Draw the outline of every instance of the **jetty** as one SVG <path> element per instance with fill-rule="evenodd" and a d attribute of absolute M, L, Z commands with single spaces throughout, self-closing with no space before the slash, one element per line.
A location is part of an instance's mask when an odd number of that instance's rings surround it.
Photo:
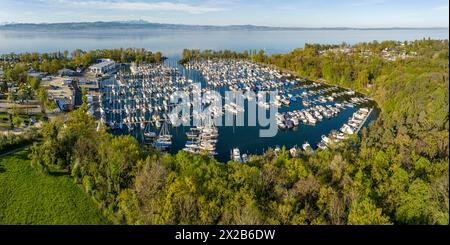
<path fill-rule="evenodd" d="M 370 109 L 367 115 L 366 115 L 361 123 L 356 130 L 356 134 L 358 134 L 367 121 L 374 109 L 375 108 L 370 108 Z"/>

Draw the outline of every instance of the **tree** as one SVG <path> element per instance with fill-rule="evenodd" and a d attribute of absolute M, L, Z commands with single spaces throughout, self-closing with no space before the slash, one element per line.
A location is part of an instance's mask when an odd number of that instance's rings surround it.
<path fill-rule="evenodd" d="M 40 87 L 37 91 L 37 96 L 38 100 L 41 110 L 42 113 L 45 113 L 47 108 L 47 104 L 49 103 L 49 99 L 47 91 L 44 87 Z"/>
<path fill-rule="evenodd" d="M 155 61 L 158 63 L 162 62 L 162 56 L 161 52 L 156 52 L 155 55 Z"/>
<path fill-rule="evenodd" d="M 438 208 L 436 208 L 436 203 L 433 199 L 430 184 L 427 183 L 420 179 L 416 179 L 409 187 L 407 192 L 401 195 L 400 205 L 397 210 L 396 217 L 398 221 L 404 224 L 443 224 L 441 219 L 435 219 L 442 216 L 438 212 L 440 212 Z M 448 218 L 446 221 L 444 218 L 443 222 L 448 222 Z"/>
<path fill-rule="evenodd" d="M 15 102 L 17 98 L 16 94 L 15 94 L 11 89 L 8 93 L 7 99 L 10 104 L 16 103 Z M 10 106 L 11 108 L 11 105 Z"/>
<path fill-rule="evenodd" d="M 82 64 L 84 68 L 87 68 L 91 63 L 92 65 L 93 60 L 92 56 L 90 52 L 89 52 L 82 54 Z"/>
<path fill-rule="evenodd" d="M 2 80 L 2 83 L 0 91 L 4 93 L 6 93 L 8 90 L 8 85 L 6 80 Z"/>
<path fill-rule="evenodd" d="M 64 54 L 63 52 L 64 56 L 64 59 L 67 60 L 68 60 L 69 52 L 68 50 L 64 50 Z"/>
<path fill-rule="evenodd" d="M 82 111 L 86 112 L 88 111 L 87 96 L 87 90 L 85 86 L 83 86 L 81 90 L 82 92 L 82 104 L 80 108 Z"/>
<path fill-rule="evenodd" d="M 6 71 L 6 76 L 8 80 L 17 84 L 18 85 L 22 85 L 20 84 L 26 83 L 28 75 L 27 70 L 27 65 L 23 63 L 18 63 L 14 65 L 13 68 Z"/>
<path fill-rule="evenodd" d="M 232 224 L 237 225 L 258 225 L 262 224 L 261 216 L 260 212 L 257 207 L 257 203 L 256 199 L 250 191 L 243 189 L 234 194 L 232 198 L 225 204 L 225 210 L 222 218 L 221 219 L 220 224 L 228 225 Z"/>
<path fill-rule="evenodd" d="M 22 104 L 24 101 L 28 101 L 28 100 L 32 99 L 31 90 L 31 88 L 27 86 L 23 86 L 19 89 L 18 94 L 18 100 L 19 98 Z"/>
<path fill-rule="evenodd" d="M 36 77 L 28 77 L 28 82 L 31 87 L 34 91 L 37 91 L 39 88 L 40 84 L 40 80 Z"/>
<path fill-rule="evenodd" d="M 386 224 L 390 224 L 388 217 L 384 216 L 381 209 L 376 207 L 369 198 L 364 198 L 366 199 L 354 201 L 351 206 L 349 212 L 347 224 L 352 225 L 373 225 Z"/>
<path fill-rule="evenodd" d="M 191 58 L 191 51 L 188 49 L 184 49 L 182 53 L 182 59 L 186 60 L 190 58 Z"/>
<path fill-rule="evenodd" d="M 105 142 L 106 145 L 103 146 L 104 151 L 101 155 L 102 160 L 106 167 L 107 175 L 110 187 L 110 190 L 118 194 L 122 188 L 128 187 L 132 182 L 133 177 L 137 174 L 136 164 L 139 159 L 141 154 L 139 144 L 136 139 L 131 136 L 120 136 L 112 139 L 111 142 Z"/>

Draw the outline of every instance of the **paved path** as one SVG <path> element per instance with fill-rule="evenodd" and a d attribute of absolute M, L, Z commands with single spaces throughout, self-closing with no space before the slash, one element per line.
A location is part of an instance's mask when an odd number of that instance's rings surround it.
<path fill-rule="evenodd" d="M 6 156 L 17 152 L 25 149 L 31 146 L 33 144 L 31 143 L 29 144 L 28 144 L 24 146 L 14 149 L 4 153 L 0 154 L 0 158 L 4 156 Z"/>

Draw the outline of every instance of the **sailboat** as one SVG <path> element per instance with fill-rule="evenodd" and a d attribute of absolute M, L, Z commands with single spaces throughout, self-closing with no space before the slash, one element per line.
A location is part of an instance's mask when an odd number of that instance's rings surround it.
<path fill-rule="evenodd" d="M 144 140 L 146 144 L 147 142 L 147 144 L 151 142 L 157 137 L 157 133 L 156 133 L 152 131 L 151 130 L 150 123 L 148 123 L 145 125 L 144 134 L 143 132 L 144 136 Z"/>
<path fill-rule="evenodd" d="M 160 150 L 164 151 L 171 147 L 172 143 L 172 136 L 169 131 L 167 123 L 167 120 L 164 120 L 159 134 L 154 144 L 154 147 Z"/>

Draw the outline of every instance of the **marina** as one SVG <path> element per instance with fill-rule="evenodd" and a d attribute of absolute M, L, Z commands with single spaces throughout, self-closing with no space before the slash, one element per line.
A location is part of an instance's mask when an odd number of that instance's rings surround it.
<path fill-rule="evenodd" d="M 178 64 L 176 59 L 170 59 L 159 65 L 140 65 L 132 64 L 114 74 L 107 75 L 100 80 L 100 121 L 104 124 L 115 134 L 131 134 L 142 143 L 163 151 L 175 153 L 181 150 L 195 154 L 203 153 L 222 161 L 234 160 L 240 162 L 246 162 L 250 154 L 260 154 L 269 148 L 284 146 L 291 151 L 291 155 L 297 155 L 301 152 L 312 152 L 318 149 L 325 149 L 332 141 L 329 135 L 334 132 L 333 140 L 343 140 L 350 134 L 356 133 L 376 117 L 375 105 L 371 100 L 353 91 L 330 85 L 320 81 L 316 82 L 304 80 L 262 65 L 242 60 L 211 60 L 191 61 L 183 65 Z M 278 109 L 275 120 L 278 131 L 276 137 L 264 138 L 259 137 L 260 126 L 249 126 L 247 111 L 252 104 L 266 112 L 275 105 Z M 172 112 L 177 105 L 182 105 L 176 94 L 181 91 L 192 101 L 195 93 L 203 96 L 200 110 L 194 108 L 193 102 L 183 105 L 189 108 L 189 116 Z M 216 125 L 217 120 L 221 120 L 226 112 L 236 118 L 240 114 L 244 115 L 244 126 L 226 126 Z M 226 91 L 243 92 L 243 103 L 225 101 Z M 267 94 L 272 91 L 278 92 L 274 100 L 269 100 Z M 215 106 L 214 102 L 220 100 L 224 107 Z M 194 120 L 200 123 L 194 125 Z"/>
<path fill-rule="evenodd" d="M 449 129 L 449 50 L 448 3 L 442 0 L 420 1 L 349 0 L 345 1 L 268 1 L 154 0 L 0 0 L 0 185 L 0 224 L 7 225 L 1 240 L 34 240 L 45 237 L 43 228 L 34 235 L 32 229 L 8 228 L 19 225 L 59 225 L 70 226 L 57 234 L 50 227 L 47 234 L 59 241 L 88 240 L 92 234 L 102 241 L 111 239 L 120 244 L 135 242 L 213 243 L 219 240 L 277 243 L 346 240 L 359 243 L 390 240 L 376 226 L 448 225 Z M 390 233 L 398 240 L 431 243 L 439 238 L 439 231 L 422 235 L 414 231 Z M 336 226 L 375 226 L 374 232 L 357 228 L 355 232 L 340 233 Z M 105 225 L 100 231 L 69 228 L 76 225 Z M 313 233 L 309 226 L 331 226 Z"/>

